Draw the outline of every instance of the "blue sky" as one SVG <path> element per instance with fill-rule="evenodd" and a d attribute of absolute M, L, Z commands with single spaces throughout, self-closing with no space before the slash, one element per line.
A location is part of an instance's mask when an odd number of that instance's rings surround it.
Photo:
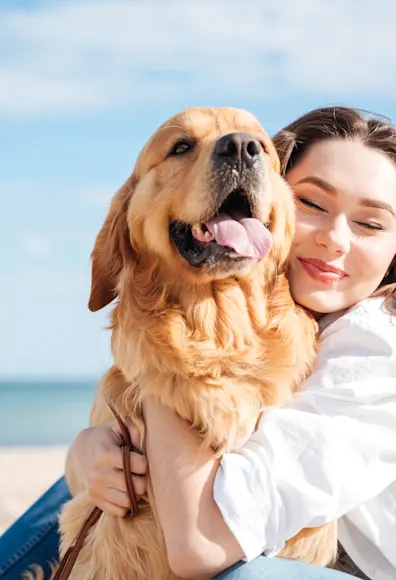
<path fill-rule="evenodd" d="M 190 105 L 234 105 L 253 111 L 271 134 L 301 113 L 320 105 L 347 104 L 382 113 L 396 120 L 396 43 L 392 41 L 396 16 L 395 0 L 285 0 L 277 3 L 266 0 L 201 0 L 55 1 L 1 1 L 0 10 L 0 376 L 99 376 L 111 363 L 108 332 L 104 330 L 109 310 L 92 315 L 87 308 L 90 278 L 89 257 L 96 234 L 104 218 L 110 197 L 132 171 L 136 156 L 151 132 L 170 115 Z"/>

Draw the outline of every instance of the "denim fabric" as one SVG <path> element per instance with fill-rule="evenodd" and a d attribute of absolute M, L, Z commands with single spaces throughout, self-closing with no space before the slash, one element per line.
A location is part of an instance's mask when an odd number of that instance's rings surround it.
<path fill-rule="evenodd" d="M 277 558 L 268 558 L 261 556 L 248 563 L 239 562 L 216 577 L 217 580 L 352 580 L 352 577 L 347 574 L 316 566 L 305 564 L 299 562 Z"/>
<path fill-rule="evenodd" d="M 58 531 L 58 517 L 64 503 L 72 498 L 64 478 L 61 478 L 23 515 L 0 537 L 0 580 L 19 580 L 23 571 L 27 570 L 31 564 L 38 564 L 43 567 L 49 578 L 49 567 L 48 562 L 58 559 L 59 536 Z"/>

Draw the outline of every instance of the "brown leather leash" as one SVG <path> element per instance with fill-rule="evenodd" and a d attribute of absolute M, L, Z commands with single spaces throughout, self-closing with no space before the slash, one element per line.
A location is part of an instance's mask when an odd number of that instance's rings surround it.
<path fill-rule="evenodd" d="M 87 535 L 90 530 L 96 523 L 103 512 L 100 508 L 95 507 L 87 518 L 71 546 L 69 547 L 61 561 L 53 580 L 68 580 L 78 556 L 83 546 Z M 138 504 L 133 484 L 132 478 L 130 458 L 130 452 L 134 451 L 139 452 L 132 443 L 129 431 L 114 407 L 111 403 L 108 403 L 120 427 L 121 433 L 120 445 L 122 452 L 123 466 L 126 482 L 127 492 L 129 497 L 131 508 L 126 516 L 135 517 L 138 512 Z"/>

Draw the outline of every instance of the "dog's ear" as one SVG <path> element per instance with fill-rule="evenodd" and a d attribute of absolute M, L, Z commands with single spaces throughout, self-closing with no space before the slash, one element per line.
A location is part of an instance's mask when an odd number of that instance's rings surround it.
<path fill-rule="evenodd" d="M 130 200 L 137 180 L 132 175 L 114 196 L 104 223 L 96 239 L 93 251 L 91 255 L 92 267 L 91 292 L 88 305 L 90 310 L 94 312 L 99 310 L 113 301 L 117 295 L 117 287 L 120 274 L 127 259 L 131 257 L 132 252 L 127 221 L 127 213 Z"/>

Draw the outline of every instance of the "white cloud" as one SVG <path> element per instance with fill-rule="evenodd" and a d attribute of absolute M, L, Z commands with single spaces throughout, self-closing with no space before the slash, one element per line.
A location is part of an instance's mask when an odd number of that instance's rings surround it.
<path fill-rule="evenodd" d="M 26 252 L 32 256 L 37 257 L 48 257 L 51 253 L 52 245 L 49 238 L 37 233 L 33 232 L 26 232 L 21 235 L 20 239 L 20 243 L 22 247 Z"/>
<path fill-rule="evenodd" d="M 180 0 L 146 0 L 140 3 L 118 0 L 104 2 L 83 0 L 79 2 L 47 2 L 35 10 L 13 10 L 0 8 L 0 37 L 3 48 L 0 63 L 0 111 L 7 114 L 26 115 L 82 111 L 138 105 L 148 100 L 165 101 L 183 95 L 188 103 L 219 91 L 223 94 L 256 96 L 261 99 L 282 91 L 332 92 L 341 94 L 365 91 L 380 94 L 391 94 L 396 88 L 396 44 L 391 42 L 396 18 L 396 3 L 392 0 L 365 2 L 358 0 L 285 0 L 277 3 L 267 0 L 252 0 L 248 3 L 232 0 L 191 0 L 187 2 Z"/>

